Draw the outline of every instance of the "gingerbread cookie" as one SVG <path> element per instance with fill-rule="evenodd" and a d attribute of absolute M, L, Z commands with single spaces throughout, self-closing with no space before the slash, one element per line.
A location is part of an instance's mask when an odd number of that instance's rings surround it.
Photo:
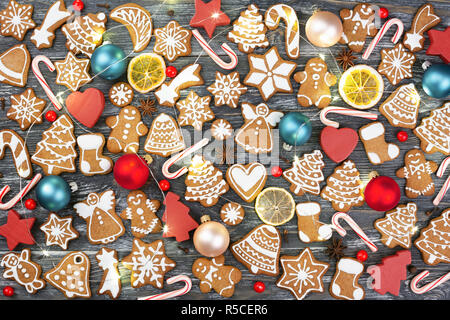
<path fill-rule="evenodd" d="M 26 44 L 20 44 L 14 46 L 0 54 L 0 64 L 3 68 L 0 68 L 0 82 L 8 84 L 19 87 L 23 87 L 27 84 L 28 72 L 31 61 L 31 57 L 27 48 Z"/>
<path fill-rule="evenodd" d="M 153 51 L 164 56 L 167 60 L 171 62 L 175 61 L 178 57 L 183 56 L 188 56 L 192 53 L 191 45 L 191 41 L 192 33 L 191 31 L 180 26 L 177 21 L 172 20 L 163 28 L 155 29 L 155 36 L 156 42 Z"/>
<path fill-rule="evenodd" d="M 329 289 L 331 296 L 337 299 L 348 300 L 360 300 L 364 299 L 365 293 L 364 288 L 357 283 L 364 270 L 364 264 L 358 260 L 353 258 L 345 257 L 339 260 L 336 267 L 336 271 L 332 279 Z"/>
<path fill-rule="evenodd" d="M 121 109 L 119 115 L 111 116 L 106 119 L 106 125 L 112 129 L 107 142 L 107 149 L 112 153 L 118 153 L 122 152 L 129 153 L 137 153 L 139 149 L 139 137 L 146 135 L 148 131 L 147 127 L 141 120 L 141 115 L 138 109 L 132 106 L 128 106 Z"/>
<path fill-rule="evenodd" d="M 120 218 L 131 220 L 131 229 L 133 236 L 140 239 L 151 233 L 159 233 L 162 229 L 162 225 L 160 219 L 155 215 L 160 206 L 160 202 L 157 200 L 149 200 L 144 192 L 137 190 L 129 193 L 127 200 L 128 207 L 120 214 Z"/>
<path fill-rule="evenodd" d="M 88 71 L 90 60 L 88 59 L 80 59 L 76 58 L 74 54 L 69 51 L 66 56 L 64 60 L 55 62 L 55 66 L 57 73 L 56 83 L 65 86 L 72 91 L 76 91 L 83 85 L 92 81 L 91 77 L 89 75 Z"/>
<path fill-rule="evenodd" d="M 279 231 L 273 226 L 263 224 L 256 227 L 240 240 L 232 244 L 230 248 L 233 255 L 236 259 L 247 267 L 252 274 L 262 274 L 270 276 L 277 276 L 279 273 L 279 268 L 278 264 L 281 247 L 281 237 Z"/>
<path fill-rule="evenodd" d="M 39 50 L 52 47 L 55 36 L 55 31 L 65 23 L 68 19 L 72 17 L 72 13 L 66 9 L 65 4 L 63 0 L 58 0 L 49 7 L 47 12 L 41 25 L 33 30 L 33 33 L 31 37 L 31 41 Z"/>
<path fill-rule="evenodd" d="M 40 230 L 44 231 L 46 238 L 46 246 L 55 245 L 60 246 L 63 250 L 67 250 L 68 246 L 68 242 L 79 237 L 79 233 L 72 226 L 72 217 L 70 216 L 63 218 L 52 212 L 48 216 L 46 222 L 40 226 Z"/>
<path fill-rule="evenodd" d="M 185 145 L 183 137 L 176 121 L 171 116 L 161 112 L 153 121 L 144 145 L 144 150 L 149 153 L 166 157 L 172 154 L 185 149 Z"/>
<path fill-rule="evenodd" d="M 4 36 L 10 36 L 14 37 L 17 41 L 22 41 L 24 37 L 28 30 L 34 28 L 36 25 L 32 19 L 33 9 L 34 9 L 33 5 L 23 5 L 19 4 L 14 0 L 10 0 L 5 10 L 0 11 L 0 34 Z"/>
<path fill-rule="evenodd" d="M 450 155 L 450 142 L 448 137 L 450 136 L 450 102 L 446 102 L 444 105 L 431 111 L 430 116 L 422 119 L 421 124 L 414 130 L 414 134 L 421 140 L 421 148 L 424 152 L 429 153 L 440 152 L 446 156 Z"/>
<path fill-rule="evenodd" d="M 398 43 L 394 48 L 390 49 L 381 49 L 381 61 L 378 67 L 378 73 L 385 75 L 388 80 L 394 85 L 398 84 L 402 79 L 412 78 L 412 66 L 416 59 L 415 55 L 410 52 L 404 47 L 402 43 Z"/>
<path fill-rule="evenodd" d="M 299 196 L 303 195 L 306 192 L 316 195 L 320 195 L 320 183 L 325 180 L 322 171 L 325 165 L 323 161 L 323 156 L 320 150 L 315 150 L 311 153 L 302 155 L 302 157 L 294 159 L 292 168 L 283 171 L 283 177 L 291 183 L 290 191 Z"/>
<path fill-rule="evenodd" d="M 36 96 L 34 91 L 32 88 L 28 88 L 22 93 L 18 95 L 12 95 L 10 99 L 11 106 L 8 110 L 6 115 L 8 119 L 12 120 L 17 122 L 22 130 L 26 130 L 33 124 L 38 124 L 42 123 L 42 111 L 46 105 L 46 101 L 37 97 Z"/>
<path fill-rule="evenodd" d="M 226 174 L 226 179 L 229 184 L 234 191 L 244 200 L 248 202 L 252 202 L 257 196 L 264 187 L 266 183 L 267 178 L 267 174 L 266 169 L 263 165 L 257 162 L 253 162 L 246 165 L 236 164 L 233 165 L 228 168 Z"/>
<path fill-rule="evenodd" d="M 337 81 L 336 76 L 328 72 L 328 67 L 324 60 L 317 57 L 311 59 L 306 63 L 304 71 L 295 73 L 293 78 L 297 82 L 301 84 L 297 96 L 298 103 L 303 107 L 307 107 L 314 105 L 321 109 L 329 105 L 332 99 L 331 98 L 330 87 L 335 85 Z"/>
<path fill-rule="evenodd" d="M 281 288 L 289 290 L 297 300 L 302 300 L 310 292 L 323 292 L 323 276 L 329 268 L 329 264 L 324 262 L 318 261 L 314 256 L 309 248 L 305 248 L 298 256 L 282 256 L 280 260 L 284 271 L 282 277 L 277 281 L 276 285 Z"/>
<path fill-rule="evenodd" d="M 386 212 L 385 218 L 377 219 L 374 224 L 375 227 L 381 235 L 381 242 L 389 248 L 393 248 L 398 245 L 406 249 L 411 248 L 411 238 L 414 233 L 414 229 L 416 221 L 417 205 L 412 202 L 405 205 L 399 205 L 394 209 Z"/>
<path fill-rule="evenodd" d="M 376 13 L 369 3 L 358 3 L 352 10 L 344 9 L 340 10 L 340 16 L 343 21 L 343 34 L 338 43 L 347 44 L 352 51 L 356 52 L 360 52 L 363 50 L 367 35 L 368 36 L 373 37 L 378 33 L 374 23 L 374 16 Z"/>
<path fill-rule="evenodd" d="M 74 133 L 74 127 L 70 118 L 66 113 L 57 118 L 48 129 L 43 132 L 41 141 L 37 143 L 36 151 L 31 158 L 31 162 L 40 166 L 46 175 L 58 175 L 63 172 L 76 172 L 75 161 L 77 154 L 75 147 L 76 143 Z"/>
<path fill-rule="evenodd" d="M 237 108 L 239 99 L 241 95 L 247 92 L 248 88 L 244 86 L 240 83 L 240 77 L 239 72 L 236 71 L 229 74 L 225 75 L 220 72 L 216 71 L 215 82 L 207 88 L 210 93 L 214 95 L 215 106 L 227 105 L 232 108 Z"/>
<path fill-rule="evenodd" d="M 159 240 L 153 242 L 149 244 L 139 239 L 134 239 L 131 254 L 125 257 L 122 261 L 123 266 L 131 270 L 131 286 L 134 288 L 138 288 L 147 285 L 151 285 L 159 289 L 163 288 L 164 278 L 164 274 L 175 268 L 176 264 L 175 262 L 166 256 L 163 241 Z"/>
<path fill-rule="evenodd" d="M 237 44 L 240 51 L 244 53 L 252 53 L 256 47 L 265 48 L 269 46 L 269 42 L 266 37 L 267 28 L 263 22 L 263 16 L 259 13 L 259 9 L 255 4 L 250 4 L 246 10 L 240 13 L 240 17 L 233 22 L 233 30 L 228 33 L 227 39 Z"/>
<path fill-rule="evenodd" d="M 130 105 L 134 97 L 134 92 L 132 88 L 128 83 L 124 82 L 118 82 L 111 87 L 109 91 L 109 98 L 112 104 L 118 107 L 124 107 Z"/>
<path fill-rule="evenodd" d="M 7 279 L 11 279 L 15 280 L 18 284 L 24 287 L 28 293 L 33 294 L 39 290 L 45 287 L 45 281 L 41 279 L 41 275 L 42 269 L 40 265 L 35 262 L 31 261 L 31 256 L 30 249 L 23 249 L 20 254 L 12 252 L 5 254 L 1 260 L 0 265 L 6 269 L 3 273 L 3 278 Z"/>
<path fill-rule="evenodd" d="M 0 160 L 4 158 L 5 154 L 5 148 L 7 147 L 10 149 L 14 162 L 15 167 L 20 178 L 29 179 L 32 176 L 33 172 L 27 147 L 24 140 L 14 130 L 5 129 L 0 131 Z"/>
<path fill-rule="evenodd" d="M 105 143 L 105 139 L 102 133 L 89 133 L 77 137 L 77 144 L 79 148 L 80 152 L 79 166 L 82 173 L 87 176 L 91 176 L 99 174 L 102 175 L 107 174 L 112 171 L 113 167 L 113 162 L 111 158 L 103 155 L 103 150 Z"/>
<path fill-rule="evenodd" d="M 206 160 L 200 155 L 195 155 L 192 159 L 188 171 L 188 175 L 185 181 L 186 187 L 185 200 L 190 201 L 197 201 L 206 207 L 214 206 L 218 201 L 220 196 L 229 190 L 229 186 L 223 178 L 223 174 L 219 169 L 215 168 L 211 162 Z"/>
<path fill-rule="evenodd" d="M 242 103 L 242 113 L 245 123 L 238 131 L 235 136 L 235 142 L 247 151 L 254 154 L 271 152 L 273 147 L 272 130 L 283 117 L 283 113 L 281 112 L 271 110 L 264 102 L 256 106 L 249 103 Z"/>
<path fill-rule="evenodd" d="M 113 249 L 103 248 L 97 252 L 96 257 L 99 267 L 103 270 L 103 274 L 97 293 L 98 295 L 107 294 L 113 299 L 117 299 L 121 292 L 121 283 L 120 274 L 118 270 L 118 261 L 117 251 Z"/>
<path fill-rule="evenodd" d="M 221 218 L 224 223 L 230 226 L 234 226 L 240 224 L 243 220 L 245 215 L 245 211 L 241 205 L 235 202 L 228 202 L 221 208 L 220 215 Z"/>
<path fill-rule="evenodd" d="M 322 198 L 331 202 L 333 210 L 347 212 L 354 206 L 362 206 L 364 203 L 364 198 L 361 193 L 361 189 L 362 187 L 358 171 L 353 161 L 347 160 L 341 165 L 336 167 L 331 175 L 327 179 L 327 185 L 322 190 L 320 194 Z"/>
<path fill-rule="evenodd" d="M 248 59 L 250 68 L 249 72 L 244 80 L 244 84 L 258 88 L 262 98 L 266 101 L 272 97 L 277 92 L 289 93 L 294 92 L 290 80 L 291 75 L 294 71 L 297 65 L 296 63 L 282 59 L 280 56 L 276 47 L 271 47 L 264 55 L 250 54 L 248 55 Z"/>
<path fill-rule="evenodd" d="M 425 41 L 424 33 L 439 23 L 441 20 L 438 16 L 434 14 L 434 10 L 432 4 L 428 3 L 421 6 L 416 13 L 412 22 L 411 27 L 409 31 L 405 33 L 403 40 L 404 46 L 412 52 L 416 52 L 424 49 L 424 45 Z"/>
<path fill-rule="evenodd" d="M 397 177 L 406 179 L 405 194 L 408 198 L 418 198 L 420 195 L 429 196 L 433 195 L 435 190 L 435 186 L 431 176 L 437 169 L 438 167 L 436 163 L 432 161 L 427 161 L 422 151 L 418 149 L 412 149 L 406 153 L 404 158 L 405 166 L 397 170 L 396 173 Z"/>
<path fill-rule="evenodd" d="M 208 293 L 213 289 L 220 295 L 227 298 L 232 297 L 234 293 L 235 285 L 240 282 L 242 275 L 240 270 L 236 267 L 224 265 L 225 259 L 223 255 L 211 259 L 203 258 L 198 258 L 192 266 L 192 272 L 194 276 L 200 280 L 200 291 L 203 293 Z"/>
<path fill-rule="evenodd" d="M 305 202 L 301 203 L 297 203 L 296 207 L 298 230 L 299 239 L 304 242 L 307 243 L 319 241 L 325 241 L 331 238 L 332 234 L 332 226 L 319 221 L 321 210 L 321 205 L 317 202 Z"/>
<path fill-rule="evenodd" d="M 364 126 L 359 129 L 359 135 L 364 147 L 369 160 L 372 164 L 376 165 L 384 163 L 384 162 L 393 160 L 398 157 L 400 152 L 400 148 L 395 144 L 391 143 L 387 143 L 385 140 L 385 128 L 381 122 L 373 122 Z"/>
<path fill-rule="evenodd" d="M 195 130 L 201 130 L 204 122 L 210 121 L 216 117 L 209 106 L 211 100 L 211 96 L 199 97 L 194 91 L 190 91 L 186 99 L 177 102 L 176 106 L 180 113 L 178 117 L 178 122 L 180 126 L 185 126 L 189 125 L 193 126 Z"/>
<path fill-rule="evenodd" d="M 448 208 L 443 211 L 441 215 L 431 220 L 427 227 L 423 228 L 420 233 L 420 236 L 414 241 L 414 245 L 419 249 L 422 255 L 422 258 L 427 265 L 436 265 L 441 262 L 446 263 L 450 263 L 450 208 Z"/>
<path fill-rule="evenodd" d="M 120 218 L 118 216 L 115 211 L 115 194 L 111 189 L 100 193 L 89 193 L 86 200 L 78 203 L 73 206 L 79 216 L 87 222 L 86 232 L 88 239 L 91 244 L 107 244 L 113 242 L 125 233 L 125 229 Z"/>
<path fill-rule="evenodd" d="M 227 120 L 223 119 L 216 119 L 211 125 L 211 135 L 217 140 L 221 141 L 225 140 L 229 138 L 233 135 L 233 129 L 231 125 Z"/>
<path fill-rule="evenodd" d="M 44 274 L 44 278 L 53 286 L 58 289 L 68 298 L 73 298 L 77 297 L 84 298 L 91 298 L 91 292 L 89 284 L 90 266 L 90 261 L 87 255 L 80 251 L 75 251 L 67 254 L 58 264 L 58 265 Z"/>

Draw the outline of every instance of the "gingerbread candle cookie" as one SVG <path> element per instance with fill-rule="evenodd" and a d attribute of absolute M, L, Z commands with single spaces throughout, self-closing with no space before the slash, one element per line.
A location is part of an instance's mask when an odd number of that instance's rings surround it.
<path fill-rule="evenodd" d="M 371 8 L 370 3 L 358 3 L 352 10 L 344 9 L 340 10 L 340 16 L 343 21 L 343 34 L 338 43 L 347 44 L 352 51 L 356 52 L 360 52 L 363 50 L 367 35 L 368 36 L 373 37 L 378 33 L 374 23 L 375 10 Z"/>

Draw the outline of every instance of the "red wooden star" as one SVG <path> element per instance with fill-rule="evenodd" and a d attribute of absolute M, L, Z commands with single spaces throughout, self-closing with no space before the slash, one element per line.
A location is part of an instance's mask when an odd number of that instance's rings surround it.
<path fill-rule="evenodd" d="M 20 215 L 14 210 L 10 210 L 8 213 L 7 223 L 0 226 L 0 235 L 7 239 L 7 245 L 9 250 L 13 250 L 20 243 L 33 245 L 35 241 L 31 233 L 31 229 L 35 221 L 35 218 L 31 218 L 21 219 Z"/>
<path fill-rule="evenodd" d="M 190 26 L 195 27 L 201 27 L 205 29 L 209 37 L 211 38 L 217 26 L 222 26 L 230 24 L 230 19 L 225 13 L 220 10 L 221 4 L 221 0 L 211 0 L 210 2 L 206 3 L 201 0 L 195 0 L 195 13 L 194 17 L 190 20 Z"/>
<path fill-rule="evenodd" d="M 448 27 L 443 31 L 433 29 L 428 31 L 428 36 L 430 40 L 430 45 L 425 53 L 428 55 L 438 55 L 446 64 L 450 63 L 450 27 Z"/>

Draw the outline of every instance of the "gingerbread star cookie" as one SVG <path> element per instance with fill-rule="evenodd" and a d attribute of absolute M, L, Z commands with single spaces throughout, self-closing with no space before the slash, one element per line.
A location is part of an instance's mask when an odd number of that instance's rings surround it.
<path fill-rule="evenodd" d="M 0 34 L 4 36 L 11 36 L 20 41 L 22 41 L 24 37 L 28 30 L 34 28 L 36 25 L 32 19 L 33 9 L 33 5 L 19 5 L 15 0 L 10 0 L 8 5 L 5 10 L 0 11 Z"/>
<path fill-rule="evenodd" d="M 401 80 L 408 78 L 412 78 L 412 66 L 416 59 L 415 55 L 410 52 L 406 49 L 402 43 L 398 43 L 394 48 L 390 49 L 381 49 L 381 61 L 378 67 L 379 73 L 385 75 L 392 84 L 394 85 L 398 84 Z"/>
<path fill-rule="evenodd" d="M 17 122 L 22 130 L 26 130 L 33 124 L 38 124 L 42 123 L 42 111 L 45 107 L 46 101 L 37 97 L 36 96 L 34 91 L 32 88 L 28 88 L 22 93 L 18 95 L 12 95 L 10 99 L 11 106 L 7 112 L 7 118 L 8 118 Z"/>
<path fill-rule="evenodd" d="M 56 83 L 65 86 L 72 91 L 76 91 L 83 85 L 90 82 L 92 80 L 88 72 L 88 68 L 90 63 L 90 59 L 77 59 L 72 52 L 68 52 L 65 59 L 61 61 L 56 61 L 55 65 L 57 73 Z"/>
<path fill-rule="evenodd" d="M 72 227 L 72 220 L 73 220 L 71 216 L 64 218 L 60 217 L 54 213 L 50 213 L 48 217 L 46 222 L 39 227 L 45 233 L 46 239 L 46 246 L 55 245 L 60 246 L 63 250 L 67 250 L 68 242 L 79 237 L 79 233 Z"/>
<path fill-rule="evenodd" d="M 227 75 L 222 74 L 222 73 L 217 71 L 216 74 L 215 82 L 207 88 L 210 93 L 214 95 L 215 106 L 227 105 L 232 108 L 237 108 L 240 96 L 246 92 L 248 88 L 244 86 L 240 83 L 240 79 L 239 72 L 235 71 Z"/>
<path fill-rule="evenodd" d="M 187 56 L 192 52 L 191 45 L 191 41 L 192 33 L 191 31 L 180 26 L 177 21 L 171 21 L 163 28 L 155 29 L 155 36 L 156 42 L 153 51 L 164 56 L 167 60 L 171 62 L 175 61 L 178 57 L 183 56 Z"/>
<path fill-rule="evenodd" d="M 200 97 L 193 91 L 190 91 L 186 99 L 177 102 L 176 106 L 180 113 L 178 120 L 180 126 L 185 126 L 189 125 L 193 126 L 197 130 L 201 130 L 204 122 L 210 121 L 216 117 L 209 106 L 211 98 L 210 96 Z"/>

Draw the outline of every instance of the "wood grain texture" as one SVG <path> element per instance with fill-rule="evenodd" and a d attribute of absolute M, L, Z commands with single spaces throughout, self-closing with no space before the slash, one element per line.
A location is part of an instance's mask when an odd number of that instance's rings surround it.
<path fill-rule="evenodd" d="M 58 213 L 63 216 L 73 215 L 75 228 L 80 232 L 80 238 L 69 243 L 69 251 L 82 250 L 90 257 L 92 270 L 90 276 L 93 299 L 110 299 L 95 294 L 102 276 L 102 272 L 94 257 L 100 246 L 90 245 L 85 235 L 86 227 L 84 220 L 79 217 L 71 207 L 77 202 L 84 200 L 89 192 L 106 190 L 111 187 L 116 193 L 116 211 L 121 212 L 126 206 L 127 191 L 119 187 L 114 181 L 112 173 L 105 176 L 84 177 L 79 171 L 74 174 L 62 174 L 63 178 L 70 182 L 75 181 L 78 187 L 68 208 Z M 275 286 L 278 277 L 254 276 L 227 251 L 225 255 L 226 263 L 238 267 L 242 272 L 243 278 L 236 288 L 233 299 L 293 299 L 291 293 Z M 391 126 L 384 117 L 379 116 L 386 128 L 386 141 L 397 142 L 401 149 L 401 157 L 380 166 L 371 165 L 360 142 L 350 157 L 356 164 L 364 179 L 374 169 L 380 174 L 394 177 L 397 169 L 403 165 L 403 155 L 410 149 L 419 145 L 419 140 L 407 129 L 410 137 L 406 143 L 399 143 L 395 136 L 399 129 Z M 318 119 L 317 107 L 301 108 L 296 101 L 297 84 L 292 80 L 294 94 L 277 94 L 268 101 L 269 106 L 275 110 L 286 112 L 301 111 L 311 118 L 313 125 L 313 135 L 307 144 L 288 152 L 280 148 L 280 155 L 288 159 L 319 148 L 318 138 L 323 125 Z M 173 18 L 183 25 L 187 25 L 194 12 L 193 0 L 135 0 L 151 13 L 154 27 L 163 27 Z M 39 207 L 31 213 L 20 204 L 14 208 L 24 217 L 34 216 L 38 219 L 32 231 L 38 245 L 28 246 L 32 251 L 32 258 L 42 265 L 44 273 L 56 265 L 66 253 L 58 247 L 46 247 L 44 235 L 38 228 L 46 219 L 48 212 Z M 365 205 L 351 210 L 350 214 L 379 248 L 378 252 L 370 254 L 365 266 L 380 263 L 382 257 L 393 254 L 401 248 L 389 249 L 380 242 L 380 236 L 373 226 L 373 222 L 385 214 L 381 212 L 374 212 Z M 29 151 L 33 154 L 44 130 L 50 126 L 48 122 L 33 127 L 26 133 L 21 131 L 16 123 L 5 118 L 10 95 L 20 93 L 25 90 L 0 83 L 0 96 L 7 99 L 5 110 L 0 110 L 0 129 L 13 128 L 25 138 Z M 409 281 L 414 276 L 408 272 L 408 280 L 402 283 L 399 297 L 389 295 L 381 296 L 368 287 L 370 277 L 365 272 L 358 281 L 366 289 L 366 299 L 450 299 L 450 282 L 424 295 L 415 295 L 409 288 Z M 191 265 L 199 256 L 190 240 L 179 244 L 172 238 L 164 240 L 167 255 L 177 262 L 177 267 L 166 275 L 168 277 L 183 273 L 191 276 Z M 192 54 L 188 57 L 181 57 L 171 64 L 179 69 L 197 60 L 201 64 L 205 85 L 193 88 L 199 96 L 210 95 L 205 88 L 214 81 L 215 70 L 222 71 L 201 49 L 197 42 L 192 38 Z M 337 14 L 341 8 L 352 8 L 357 1 L 315 0 L 307 2 L 294 0 L 285 2 L 297 10 L 301 24 L 301 34 L 304 38 L 304 26 L 308 17 L 317 9 L 328 10 Z M 414 77 L 411 81 L 415 83 L 422 98 L 419 119 L 429 115 L 431 110 L 442 105 L 444 101 L 428 97 L 422 89 L 421 80 L 423 72 L 421 65 L 426 59 L 432 63 L 442 63 L 438 57 L 426 56 L 424 50 L 419 52 L 413 69 Z M 297 70 L 303 70 L 306 60 L 319 54 L 323 56 L 331 72 L 338 76 L 341 72 L 332 56 L 338 53 L 343 46 L 338 44 L 328 50 L 312 47 L 302 38 Z M 375 3 L 388 8 L 391 17 L 396 17 L 402 20 L 408 30 L 415 12 L 424 2 L 420 0 L 395 0 Z M 328 287 L 335 270 L 335 261 L 331 261 L 325 253 L 327 242 L 308 244 L 317 259 L 329 262 L 331 266 L 324 277 L 325 293 L 310 293 L 306 299 L 333 299 L 328 292 Z M 31 31 L 24 38 L 32 57 L 43 53 L 53 61 L 64 59 L 67 52 L 63 34 L 58 29 L 53 47 L 39 51 L 30 41 Z M 282 244 L 282 255 L 296 255 L 307 246 L 298 239 L 296 217 L 286 224 L 278 228 L 282 234 L 286 229 L 288 233 Z M 245 204 L 246 216 L 242 224 L 228 228 L 232 242 L 237 241 L 261 222 L 256 215 L 252 204 Z M 219 214 L 220 207 L 229 200 L 244 203 L 231 189 L 216 206 L 206 209 L 197 203 L 186 203 L 191 209 L 192 216 L 199 221 L 202 214 L 209 214 L 213 220 L 220 221 Z M 256 3 L 263 12 L 272 4 L 272 0 L 222 0 L 222 9 L 234 21 L 249 3 Z M 419 206 L 417 228 L 422 229 L 428 221 L 449 206 L 450 196 L 447 195 L 431 218 L 424 213 L 433 209 L 432 197 L 421 197 L 413 201 Z M 63 295 L 50 285 L 31 297 L 17 284 L 1 277 L 0 286 L 13 285 L 17 291 L 13 299 L 64 299 Z M 131 43 L 129 35 L 125 28 L 112 20 L 108 20 L 105 38 L 120 46 L 130 53 Z M 1 186 L 11 185 L 11 195 L 20 189 L 20 183 L 8 151 L 7 157 L 0 161 Z M 135 289 L 131 288 L 129 281 L 129 271 L 121 267 L 123 285 L 120 299 L 131 299 L 161 292 L 151 286 Z M 449 271 L 448 265 L 442 263 L 430 268 L 423 262 L 419 251 L 415 247 L 411 249 L 413 264 L 419 270 L 430 269 L 430 281 Z M 236 130 L 244 123 L 240 109 L 212 106 L 217 118 L 226 118 Z M 120 260 L 130 253 L 133 238 L 131 234 L 129 221 L 125 221 L 126 234 L 107 247 L 117 249 Z M 344 239 L 346 256 L 354 256 L 361 248 L 370 252 L 356 234 L 345 225 L 348 234 Z M 450 23 L 450 6 L 448 1 L 431 1 L 442 22 L 434 28 L 442 30 Z M 296 202 L 312 200 L 320 202 L 322 208 L 321 221 L 329 222 L 334 212 L 329 203 L 318 197 L 309 195 L 300 197 L 294 196 Z M 105 111 L 93 130 L 108 136 L 110 131 L 105 124 L 106 117 L 118 114 L 119 110 L 107 100 Z M 34 4 L 33 20 L 40 25 L 51 2 L 46 0 L 20 1 Z M 95 6 L 103 0 L 92 1 L 86 0 L 83 13 L 108 12 L 126 0 L 108 0 L 109 10 Z M 282 57 L 286 59 L 283 29 L 268 32 L 270 44 L 277 47 Z M 193 279 L 193 289 L 180 299 L 223 299 L 214 292 L 207 294 L 200 293 L 197 279 Z M 380 59 L 380 47 L 392 47 L 390 40 L 392 29 L 374 51 L 367 63 L 376 68 Z M 343 127 L 350 127 L 356 130 L 369 121 L 363 119 L 335 116 Z M 216 28 L 212 47 L 220 51 L 220 44 L 224 41 L 230 26 Z M 149 181 L 142 190 L 152 199 L 164 200 L 154 181 Z M 238 69 L 242 80 L 248 72 L 247 56 L 237 51 L 235 43 L 230 45 L 239 55 Z M 248 92 L 239 99 L 255 104 L 263 102 L 257 88 L 249 87 Z M 113 83 L 97 78 L 83 88 L 96 87 L 106 94 Z M 160 169 L 165 159 L 155 155 L 151 168 L 157 180 L 163 179 Z M 42 67 L 42 72 L 55 92 L 64 91 L 65 87 L 54 84 L 55 75 Z M 27 87 L 33 87 L 40 98 L 47 98 L 30 70 Z M 185 190 L 184 177 L 171 182 L 173 192 L 183 196 Z M 13 37 L 0 37 L 0 52 L 18 43 Z M 290 187 L 286 180 L 269 176 L 266 186 Z M 265 281 L 266 289 L 262 294 L 255 293 L 251 287 L 256 280 Z M 325 157 L 324 175 L 328 178 L 336 165 Z M 335 106 L 345 106 L 334 85 L 332 92 Z M 396 89 L 384 78 L 385 90 L 382 101 Z M 441 153 L 427 155 L 427 159 L 440 163 L 444 157 Z M 166 112 L 176 117 L 176 109 L 158 106 L 158 112 Z M 7 253 L 6 240 L 0 236 L 0 255 Z M 141 98 L 154 97 L 152 93 L 148 95 L 135 94 L 133 105 L 138 104 Z M 162 238 L 161 234 L 151 234 L 143 240 L 150 242 Z M 86 128 L 77 123 L 75 131 L 76 135 L 85 134 Z M 445 179 L 434 178 L 438 191 Z M 165 285 L 163 291 L 173 290 L 180 285 Z M 6 223 L 6 211 L 0 214 L 0 224 Z M 151 52 L 154 43 L 153 39 L 144 52 Z M 144 121 L 149 127 L 153 118 L 146 116 Z M 280 160 L 280 166 L 285 169 L 291 166 Z M 111 155 L 106 149 L 104 153 L 116 160 L 119 155 Z M 395 178 L 403 190 L 405 181 Z M 50 257 L 43 256 L 42 249 L 49 250 Z M 402 191 L 401 203 L 409 202 Z M 167 15 L 167 10 L 174 10 L 174 17 Z M 242 149 L 236 148 L 239 156 L 245 155 Z M 364 63 L 359 53 L 356 63 Z M 217 165 L 224 173 L 227 165 Z M 189 253 L 185 253 L 178 247 L 189 248 Z M 204 130 L 209 130 L 211 123 L 205 123 Z M 33 166 L 36 173 L 41 171 L 41 167 Z M 190 90 L 182 90 L 183 99 Z M 0 10 L 5 6 L 6 1 L 1 1 Z M 141 140 L 141 155 L 144 140 L 144 136 Z M 193 133 L 192 127 L 188 127 L 187 132 Z M 157 215 L 163 216 L 161 208 Z M 259 54 L 265 50 L 255 50 Z M 21 245 L 16 250 L 26 247 Z M 34 197 L 33 191 L 29 197 Z"/>

